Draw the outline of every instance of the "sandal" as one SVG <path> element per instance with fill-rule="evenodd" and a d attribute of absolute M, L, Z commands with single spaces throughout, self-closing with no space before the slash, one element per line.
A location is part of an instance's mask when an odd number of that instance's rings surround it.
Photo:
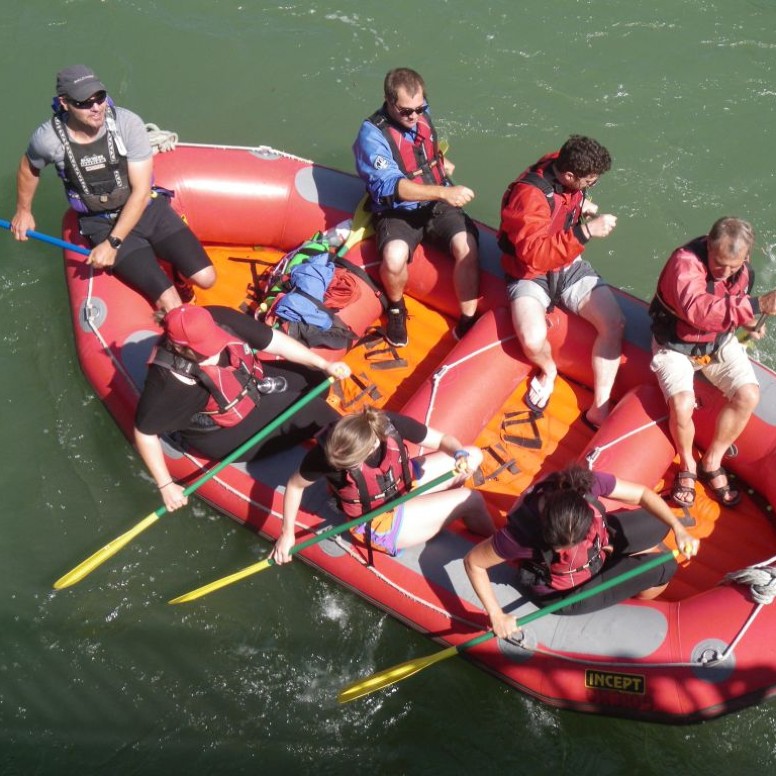
<path fill-rule="evenodd" d="M 677 473 L 675 477 L 671 492 L 671 498 L 678 506 L 690 508 L 694 505 L 696 497 L 696 493 L 694 485 L 698 478 L 696 474 L 690 471 L 682 470 Z M 693 486 L 682 485 L 680 481 L 688 479 L 693 482 Z"/>
<path fill-rule="evenodd" d="M 552 394 L 554 390 L 555 378 L 548 380 L 544 383 L 540 382 L 538 376 L 533 376 L 529 385 L 529 389 L 524 399 L 525 404 L 534 412 L 540 414 L 545 410 Z"/>
<path fill-rule="evenodd" d="M 711 492 L 711 496 L 724 507 L 734 507 L 740 502 L 742 496 L 741 492 L 731 487 L 730 482 L 730 478 L 723 466 L 710 472 L 699 467 L 699 477 L 702 482 L 707 485 Z M 715 487 L 711 485 L 711 480 L 715 479 L 722 476 L 726 477 L 726 484 Z"/>

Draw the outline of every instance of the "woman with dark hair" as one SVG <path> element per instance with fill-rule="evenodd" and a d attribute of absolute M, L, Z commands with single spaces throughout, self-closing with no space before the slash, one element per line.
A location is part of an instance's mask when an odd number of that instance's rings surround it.
<path fill-rule="evenodd" d="M 505 638 L 519 629 L 514 615 L 506 614 L 499 605 L 487 570 L 508 560 L 519 563 L 518 587 L 537 603 L 556 599 L 571 591 L 576 593 L 636 568 L 656 552 L 669 529 L 673 531 L 678 548 L 687 558 L 697 554 L 699 542 L 688 534 L 672 511 L 658 495 L 642 484 L 618 479 L 612 474 L 590 471 L 576 463 L 548 476 L 522 495 L 511 510 L 505 527 L 472 549 L 465 558 L 465 566 L 471 582 L 490 618 L 492 628 L 498 637 Z M 561 610 L 561 614 L 581 614 L 604 608 L 631 597 L 654 599 L 664 590 L 677 567 L 673 560 L 632 579 Z M 634 510 L 620 510 L 608 514 L 600 502 L 601 497 L 640 507 Z"/>
<path fill-rule="evenodd" d="M 282 564 L 292 559 L 289 552 L 295 541 L 295 523 L 304 490 L 318 480 L 325 478 L 340 508 L 348 520 L 361 516 L 410 491 L 414 484 L 424 484 L 455 468 L 457 475 L 449 482 L 406 501 L 378 516 L 368 524 L 351 529 L 354 538 L 375 550 L 395 556 L 403 549 L 427 541 L 453 520 L 461 518 L 472 532 L 485 536 L 493 534 L 493 524 L 480 492 L 461 487 L 471 471 L 481 465 L 482 455 L 478 447 L 464 447 L 454 436 L 440 432 L 404 415 L 367 407 L 363 411 L 342 417 L 322 433 L 315 448 L 308 452 L 286 486 L 283 508 L 283 527 L 272 553 L 273 562 Z M 435 452 L 410 459 L 405 441 Z"/>

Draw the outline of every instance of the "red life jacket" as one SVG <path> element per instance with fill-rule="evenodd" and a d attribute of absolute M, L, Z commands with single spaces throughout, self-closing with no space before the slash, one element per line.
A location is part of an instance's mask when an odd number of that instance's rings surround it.
<path fill-rule="evenodd" d="M 658 283 L 656 293 L 650 305 L 649 312 L 652 319 L 652 331 L 658 343 L 692 357 L 712 356 L 729 336 L 732 329 L 721 332 L 708 331 L 696 327 L 677 315 L 663 297 L 667 264 L 661 273 Z M 724 281 L 715 280 L 708 269 L 708 245 L 706 237 L 699 237 L 677 250 L 688 252 L 698 258 L 706 270 L 706 292 L 718 298 L 751 294 L 755 279 L 754 271 L 746 261 L 736 274 Z"/>
<path fill-rule="evenodd" d="M 532 489 L 515 509 L 508 516 L 508 527 L 520 544 L 534 548 L 534 554 L 531 560 L 523 563 L 534 575 L 533 584 L 543 584 L 560 591 L 572 589 L 592 578 L 602 567 L 606 557 L 605 547 L 609 542 L 605 508 L 597 499 L 585 496 L 593 512 L 591 524 L 584 539 L 572 547 L 557 551 L 545 545 L 542 538 L 539 502 L 541 495 L 556 487 L 552 475 Z"/>
<path fill-rule="evenodd" d="M 396 430 L 391 427 L 384 443 L 385 452 L 377 467 L 369 467 L 366 462 L 346 471 L 346 485 L 334 491 L 341 508 L 349 518 L 355 518 L 375 509 L 409 491 L 412 485 L 408 451 L 402 439 Z M 362 533 L 366 528 L 360 525 L 355 531 Z"/>
<path fill-rule="evenodd" d="M 204 365 L 185 358 L 172 349 L 162 346 L 156 349 L 149 362 L 185 377 L 194 379 L 208 391 L 209 395 L 205 408 L 199 414 L 221 427 L 231 427 L 236 425 L 255 409 L 261 399 L 256 383 L 263 378 L 263 366 L 250 347 L 240 340 L 234 340 L 225 347 L 228 360 L 228 366 Z"/>
<path fill-rule="evenodd" d="M 438 146 L 436 131 L 429 115 L 425 113 L 420 116 L 416 126 L 416 134 L 414 142 L 406 138 L 401 129 L 386 116 L 384 108 L 374 113 L 367 119 L 378 128 L 388 143 L 394 160 L 403 174 L 413 182 L 432 185 L 448 185 L 449 183 L 444 171 L 443 158 Z"/>
<path fill-rule="evenodd" d="M 560 152 L 554 152 L 544 156 L 536 163 L 523 172 L 517 179 L 510 184 L 503 195 L 501 204 L 502 222 L 504 212 L 512 208 L 512 197 L 518 185 L 530 185 L 540 190 L 545 195 L 550 211 L 550 222 L 547 228 L 548 237 L 570 229 L 579 222 L 586 193 L 582 191 L 567 192 L 549 180 L 547 174 L 558 157 Z M 505 254 L 502 260 L 503 267 L 508 274 L 514 277 L 529 277 L 545 273 L 538 270 L 526 274 L 524 262 L 519 267 L 515 260 L 515 247 L 501 228 L 497 234 L 498 245 Z"/>

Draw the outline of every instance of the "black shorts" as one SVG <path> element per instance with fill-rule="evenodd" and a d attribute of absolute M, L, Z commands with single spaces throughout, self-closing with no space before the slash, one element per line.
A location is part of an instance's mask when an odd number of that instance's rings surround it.
<path fill-rule="evenodd" d="M 116 262 L 110 271 L 124 282 L 138 291 L 154 303 L 173 283 L 158 263 L 157 256 L 171 264 L 185 279 L 212 265 L 201 244 L 178 214 L 173 210 L 166 196 L 157 196 L 151 199 L 138 223 L 123 242 L 118 251 Z M 100 215 L 85 215 L 79 219 L 80 232 L 95 246 L 106 239 L 115 225 L 115 219 Z"/>
<path fill-rule="evenodd" d="M 451 239 L 463 231 L 472 235 L 477 242 L 479 230 L 469 216 L 460 208 L 454 207 L 444 202 L 435 202 L 412 210 L 396 209 L 378 213 L 374 215 L 378 252 L 381 256 L 386 244 L 392 240 L 401 240 L 409 246 L 409 260 L 411 261 L 415 250 L 422 241 L 428 240 L 449 253 Z"/>
<path fill-rule="evenodd" d="M 668 533 L 668 527 L 654 516 L 642 509 L 635 509 L 606 514 L 613 551 L 607 558 L 600 572 L 591 579 L 570 591 L 566 591 L 561 595 L 555 593 L 542 597 L 530 596 L 539 606 L 569 595 L 591 589 L 626 572 L 636 568 L 655 557 L 654 553 L 643 552 L 658 545 Z M 646 572 L 559 611 L 562 615 L 574 615 L 592 612 L 608 607 L 635 596 L 646 589 L 667 584 L 678 568 L 675 559 L 671 559 Z"/>

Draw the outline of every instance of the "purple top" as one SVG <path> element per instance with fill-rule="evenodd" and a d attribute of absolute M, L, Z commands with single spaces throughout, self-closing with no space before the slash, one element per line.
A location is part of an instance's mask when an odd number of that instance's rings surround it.
<path fill-rule="evenodd" d="M 524 560 L 532 558 L 534 553 L 534 547 L 521 544 L 506 525 L 494 534 L 492 544 L 495 553 L 505 561 Z M 590 495 L 596 499 L 610 495 L 614 489 L 616 482 L 615 475 L 603 472 L 594 472 Z M 531 491 L 525 492 L 515 506 L 523 500 Z"/>

